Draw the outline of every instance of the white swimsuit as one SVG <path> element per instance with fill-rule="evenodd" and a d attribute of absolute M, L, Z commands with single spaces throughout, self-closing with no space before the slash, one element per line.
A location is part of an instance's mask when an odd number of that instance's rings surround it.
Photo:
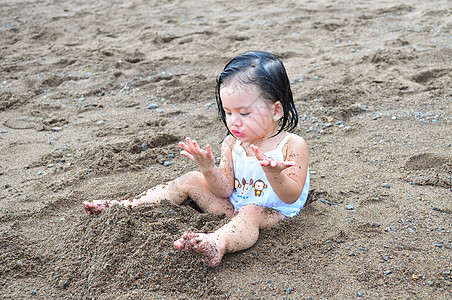
<path fill-rule="evenodd" d="M 234 191 L 229 198 L 236 212 L 241 207 L 248 204 L 255 204 L 260 206 L 264 206 L 272 208 L 280 212 L 287 217 L 292 217 L 298 214 L 305 204 L 308 196 L 310 181 L 309 169 L 308 168 L 305 184 L 302 193 L 295 203 L 289 204 L 282 201 L 273 190 L 269 183 L 263 170 L 256 157 L 248 157 L 238 139 L 232 150 L 233 163 L 234 167 L 235 185 Z M 273 158 L 278 161 L 284 161 L 282 149 L 285 144 L 293 134 L 288 134 L 280 143 L 276 149 L 265 153 L 266 157 Z"/>

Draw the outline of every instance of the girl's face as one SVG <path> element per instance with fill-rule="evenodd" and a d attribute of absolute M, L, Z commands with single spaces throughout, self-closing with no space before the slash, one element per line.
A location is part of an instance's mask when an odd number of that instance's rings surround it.
<path fill-rule="evenodd" d="M 278 120 L 282 117 L 283 111 L 282 106 L 280 102 L 270 104 L 261 98 L 257 88 L 252 85 L 245 86 L 241 84 L 235 84 L 234 81 L 220 88 L 220 95 L 226 116 L 226 123 L 229 130 L 232 134 L 242 142 L 249 144 L 255 144 L 259 145 L 262 141 L 271 137 L 279 130 Z"/>

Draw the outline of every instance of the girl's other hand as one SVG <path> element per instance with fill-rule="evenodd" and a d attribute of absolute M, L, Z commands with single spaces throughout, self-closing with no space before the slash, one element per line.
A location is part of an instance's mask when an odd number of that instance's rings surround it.
<path fill-rule="evenodd" d="M 206 150 L 201 149 L 198 144 L 196 140 L 191 140 L 188 136 L 186 139 L 186 143 L 182 142 L 179 143 L 184 150 L 180 154 L 185 156 L 197 164 L 200 168 L 202 172 L 206 172 L 212 169 L 215 165 L 215 158 L 212 154 L 210 145 L 206 145 Z"/>
<path fill-rule="evenodd" d="M 284 170 L 297 164 L 293 161 L 278 161 L 273 158 L 269 158 L 262 154 L 257 146 L 253 145 L 250 146 L 254 152 L 256 157 L 259 161 L 260 165 L 264 168 L 264 172 L 269 172 L 277 175 L 278 174 L 282 172 Z"/>

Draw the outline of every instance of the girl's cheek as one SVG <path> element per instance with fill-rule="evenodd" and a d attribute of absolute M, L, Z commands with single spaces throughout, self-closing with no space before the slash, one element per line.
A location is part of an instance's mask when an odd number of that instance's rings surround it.
<path fill-rule="evenodd" d="M 226 123 L 228 127 L 233 126 L 241 126 L 242 122 L 242 118 L 236 115 L 226 115 Z"/>
<path fill-rule="evenodd" d="M 226 119 L 225 117 L 227 127 L 230 127 L 231 125 L 231 117 L 230 116 L 226 116 Z"/>

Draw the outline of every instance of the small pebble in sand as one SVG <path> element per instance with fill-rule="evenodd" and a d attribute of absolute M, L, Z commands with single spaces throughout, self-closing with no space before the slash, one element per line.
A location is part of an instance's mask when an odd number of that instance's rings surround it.
<path fill-rule="evenodd" d="M 323 198 L 320 198 L 319 201 L 330 206 L 334 204 L 328 201 Z"/>
<path fill-rule="evenodd" d="M 67 280 L 63 280 L 65 281 L 61 281 L 59 285 L 61 289 L 66 289 L 69 285 L 69 281 Z"/>
<path fill-rule="evenodd" d="M 390 188 L 390 184 L 388 183 L 384 183 L 383 182 L 382 187 L 389 188 Z"/>
<path fill-rule="evenodd" d="M 349 210 L 354 210 L 354 205 L 352 204 L 348 204 L 350 205 L 346 205 L 346 209 Z"/>
<path fill-rule="evenodd" d="M 166 160 L 163 164 L 165 167 L 166 165 L 166 167 L 171 165 L 171 162 L 167 161 Z"/>
<path fill-rule="evenodd" d="M 149 105 L 148 104 L 147 109 L 157 109 L 158 107 L 158 105 L 154 103 L 153 103 Z"/>

